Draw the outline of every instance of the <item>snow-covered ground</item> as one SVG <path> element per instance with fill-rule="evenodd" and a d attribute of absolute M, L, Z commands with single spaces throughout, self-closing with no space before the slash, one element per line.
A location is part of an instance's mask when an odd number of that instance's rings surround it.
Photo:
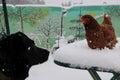
<path fill-rule="evenodd" d="M 90 49 L 87 45 L 86 40 L 78 41 L 73 43 L 67 44 L 66 45 L 66 41 L 64 39 L 60 40 L 60 45 L 62 42 L 62 47 L 56 51 L 51 55 L 49 57 L 48 61 L 42 64 L 36 65 L 31 68 L 29 72 L 29 77 L 25 80 L 93 80 L 89 73 L 85 70 L 69 68 L 59 66 L 54 63 L 54 60 L 58 60 L 58 61 L 71 63 L 78 64 L 77 66 L 81 65 L 81 62 L 83 66 L 84 64 L 89 67 L 93 65 L 97 66 L 96 65 L 104 68 L 105 67 L 109 69 L 109 68 L 113 68 L 116 72 L 120 68 L 118 62 L 119 64 L 120 54 L 119 56 L 120 48 L 120 40 L 118 37 L 119 42 L 113 50 L 110 50 L 106 48 L 104 50 L 100 50 L 98 49 L 94 50 Z M 102 72 L 98 72 L 102 80 L 110 80 L 113 75 L 110 73 Z M 65 41 L 65 46 L 64 44 Z"/>
<path fill-rule="evenodd" d="M 69 68 L 62 67 L 57 65 L 52 61 L 54 60 L 52 56 L 52 55 L 49 56 L 49 60 L 46 62 L 42 64 L 36 65 L 31 68 L 29 72 L 29 77 L 25 79 L 28 80 L 93 80 L 89 73 L 85 70 L 81 70 Z M 102 79 L 103 80 L 110 80 L 110 79 L 113 75 L 111 73 L 107 73 L 99 72 L 98 73 Z"/>

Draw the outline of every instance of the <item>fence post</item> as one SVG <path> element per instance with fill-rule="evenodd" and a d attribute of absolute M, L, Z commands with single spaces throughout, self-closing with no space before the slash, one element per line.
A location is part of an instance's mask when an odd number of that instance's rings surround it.
<path fill-rule="evenodd" d="M 4 13 L 4 17 L 6 29 L 6 33 L 9 34 L 10 34 L 9 24 L 8 20 L 8 16 L 6 4 L 6 0 L 2 0 L 2 5 Z"/>

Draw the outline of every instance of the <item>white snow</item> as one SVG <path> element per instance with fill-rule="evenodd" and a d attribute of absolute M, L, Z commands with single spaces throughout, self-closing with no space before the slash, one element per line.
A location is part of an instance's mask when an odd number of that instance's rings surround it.
<path fill-rule="evenodd" d="M 45 5 L 37 5 L 40 6 L 48 6 L 61 7 L 65 9 L 69 9 L 75 6 L 100 6 L 103 5 L 101 6 L 112 5 L 120 5 L 120 0 L 98 0 L 100 1 L 96 0 L 45 0 Z M 64 6 L 61 4 L 69 4 L 70 1 L 71 5 L 69 6 Z"/>
<path fill-rule="evenodd" d="M 49 60 L 46 62 L 42 64 L 36 65 L 31 68 L 29 72 L 29 77 L 25 79 L 28 80 L 93 80 L 89 73 L 87 73 L 89 72 L 85 70 L 81 70 L 69 68 L 62 67 L 57 65 L 53 62 L 54 58 L 52 56 L 52 55 L 49 56 Z M 102 79 L 103 80 L 110 80 L 110 79 L 113 75 L 111 73 L 107 73 L 99 72 L 98 73 Z"/>
<path fill-rule="evenodd" d="M 45 4 L 41 4 L 43 5 L 36 3 L 33 2 L 33 4 L 32 4 L 32 0 L 30 0 L 30 3 L 28 4 L 11 4 L 13 5 L 9 4 L 9 5 L 14 7 L 17 6 L 39 6 L 43 7 L 41 6 L 46 7 L 61 7 L 67 9 L 69 9 L 75 6 L 98 6 L 103 5 L 101 6 L 112 5 L 120 5 L 120 0 L 98 0 L 100 1 L 96 0 L 44 0 Z M 63 6 L 62 4 L 69 4 L 70 1 L 71 5 L 67 6 Z M 0 1 L 0 7 L 2 4 L 1 3 L 3 2 Z"/>
<path fill-rule="evenodd" d="M 105 5 L 116 4 L 120 4 L 120 0 L 98 0 L 100 1 L 96 0 L 45 0 L 45 3 L 48 5 L 54 5 L 52 4 L 57 5 L 61 5 L 63 3 L 67 3 L 71 2 L 73 6 L 74 5 L 81 5 L 79 6 L 84 5 Z"/>
<path fill-rule="evenodd" d="M 86 68 L 95 67 L 99 67 L 106 70 L 112 70 L 118 72 L 120 72 L 120 52 L 119 54 L 120 50 L 120 38 L 118 38 L 118 42 L 116 46 L 117 47 L 113 47 L 115 48 L 111 50 L 107 48 L 106 48 L 102 50 L 96 49 L 90 49 L 87 44 L 87 41 L 85 40 L 75 42 L 59 48 L 54 54 L 54 59 L 57 61 L 65 63 L 70 63 L 71 65 L 71 67 L 79 67 Z"/>
<path fill-rule="evenodd" d="M 58 50 L 54 51 L 55 52 L 51 55 L 49 57 L 48 61 L 42 64 L 36 65 L 31 68 L 29 72 L 29 77 L 25 80 L 93 80 L 91 76 L 90 75 L 87 70 L 76 69 L 63 67 L 60 66 L 55 64 L 54 61 L 55 60 L 62 62 L 70 63 L 72 64 L 71 67 L 81 66 L 82 67 L 88 67 L 94 66 L 101 67 L 107 70 L 111 69 L 117 72 L 120 71 L 120 53 L 120 38 L 118 38 L 119 43 L 117 43 L 116 47 L 112 50 L 110 50 L 106 48 L 103 50 L 98 50 L 100 49 L 93 50 L 88 47 L 86 40 L 79 41 L 73 42 L 75 43 L 66 44 L 66 40 L 62 37 L 60 40 L 60 44 L 62 43 L 62 45 L 59 45 L 61 47 Z M 110 80 L 113 75 L 112 73 L 102 72 L 98 72 L 98 73 L 102 80 Z M 64 46 L 63 44 L 64 42 Z"/>

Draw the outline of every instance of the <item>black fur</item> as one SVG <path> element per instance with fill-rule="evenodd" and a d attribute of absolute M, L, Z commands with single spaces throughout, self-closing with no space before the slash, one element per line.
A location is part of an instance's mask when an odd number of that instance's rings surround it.
<path fill-rule="evenodd" d="M 34 65 L 41 63 L 42 63 L 48 60 L 49 53 L 50 52 L 45 49 L 40 48 L 36 46 L 35 47 L 34 41 L 29 38 L 24 34 L 22 32 L 18 32 L 14 34 L 12 34 L 10 35 L 0 39 L 0 74 L 1 72 L 0 76 L 6 76 L 7 79 L 1 78 L 0 79 L 1 80 L 24 80 L 27 76 L 28 78 L 28 72 L 31 66 Z"/>

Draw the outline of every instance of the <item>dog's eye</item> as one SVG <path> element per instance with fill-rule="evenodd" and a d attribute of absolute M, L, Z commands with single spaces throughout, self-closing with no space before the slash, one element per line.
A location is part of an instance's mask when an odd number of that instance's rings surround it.
<path fill-rule="evenodd" d="M 2 69 L 3 73 L 5 70 L 3 67 Z"/>
<path fill-rule="evenodd" d="M 32 48 L 29 46 L 28 49 L 29 50 Z"/>

